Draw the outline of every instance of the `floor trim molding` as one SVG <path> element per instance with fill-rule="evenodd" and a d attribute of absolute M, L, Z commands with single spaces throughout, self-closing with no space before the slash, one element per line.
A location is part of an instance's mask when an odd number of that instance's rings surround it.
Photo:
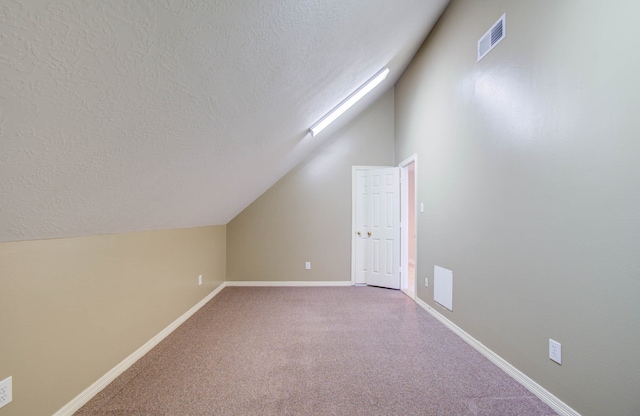
<path fill-rule="evenodd" d="M 71 416 L 91 399 L 148 352 L 176 329 L 216 295 L 226 287 L 233 286 L 305 286 L 309 287 L 328 286 L 351 286 L 351 281 L 225 281 L 213 291 L 159 333 L 101 377 L 68 403 L 56 412 L 53 416 Z"/>
<path fill-rule="evenodd" d="M 255 287 L 280 287 L 284 286 L 295 287 L 306 287 L 335 286 L 352 286 L 351 280 L 347 281 L 226 281 L 226 286 Z"/>
<path fill-rule="evenodd" d="M 338 286 L 352 286 L 352 281 L 225 281 L 213 291 L 159 333 L 152 338 L 64 406 L 52 416 L 71 416 L 85 404 L 177 328 L 226 287 L 236 286 L 241 287 L 270 287 L 280 286 L 303 287 Z M 580 414 L 555 396 L 452 322 L 416 296 L 415 302 L 478 351 L 548 405 L 560 415 L 565 416 L 580 416 Z"/>
<path fill-rule="evenodd" d="M 142 346 L 109 371 L 68 403 L 56 412 L 53 416 L 71 416 L 97 394 L 120 375 L 176 329 L 228 285 L 224 281 L 221 285 L 160 332 L 148 341 Z"/>
<path fill-rule="evenodd" d="M 580 416 L 580 414 L 547 390 L 491 350 L 426 303 L 422 300 L 416 297 L 415 302 L 451 330 L 459 336 L 466 342 L 526 388 L 528 390 L 539 398 L 560 415 L 565 416 Z"/>

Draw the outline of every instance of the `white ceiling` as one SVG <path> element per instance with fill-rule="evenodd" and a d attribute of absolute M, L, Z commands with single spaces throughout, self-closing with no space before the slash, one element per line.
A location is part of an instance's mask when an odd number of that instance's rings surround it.
<path fill-rule="evenodd" d="M 395 82 L 445 7 L 449 0 L 145 0 L 80 1 L 3 0 L 0 6 L 0 242 L 221 224 L 228 222 L 332 134 L 330 129 L 311 139 L 307 128 L 382 67 L 389 66 L 392 74 L 366 102 L 344 117 L 348 120 Z"/>

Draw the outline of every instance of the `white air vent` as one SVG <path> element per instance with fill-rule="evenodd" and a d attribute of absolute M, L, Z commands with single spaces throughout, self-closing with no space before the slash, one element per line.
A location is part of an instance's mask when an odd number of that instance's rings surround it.
<path fill-rule="evenodd" d="M 506 14 L 503 14 L 493 26 L 479 39 L 478 44 L 478 56 L 477 60 L 478 62 L 492 50 L 506 35 Z"/>

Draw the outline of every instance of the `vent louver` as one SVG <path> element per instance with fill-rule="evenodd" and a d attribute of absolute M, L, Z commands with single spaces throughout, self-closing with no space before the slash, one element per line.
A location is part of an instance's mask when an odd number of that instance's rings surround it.
<path fill-rule="evenodd" d="M 478 56 L 477 60 L 478 62 L 492 50 L 506 35 L 506 14 L 503 14 L 498 20 L 478 41 Z"/>

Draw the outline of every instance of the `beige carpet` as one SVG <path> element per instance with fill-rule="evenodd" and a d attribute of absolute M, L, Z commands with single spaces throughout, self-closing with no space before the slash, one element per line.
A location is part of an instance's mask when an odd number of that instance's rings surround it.
<path fill-rule="evenodd" d="M 229 287 L 222 291 L 190 319 L 78 411 L 76 415 L 485 415 L 555 415 L 551 409 L 482 356 L 400 292 L 372 287 L 271 288 Z"/>

